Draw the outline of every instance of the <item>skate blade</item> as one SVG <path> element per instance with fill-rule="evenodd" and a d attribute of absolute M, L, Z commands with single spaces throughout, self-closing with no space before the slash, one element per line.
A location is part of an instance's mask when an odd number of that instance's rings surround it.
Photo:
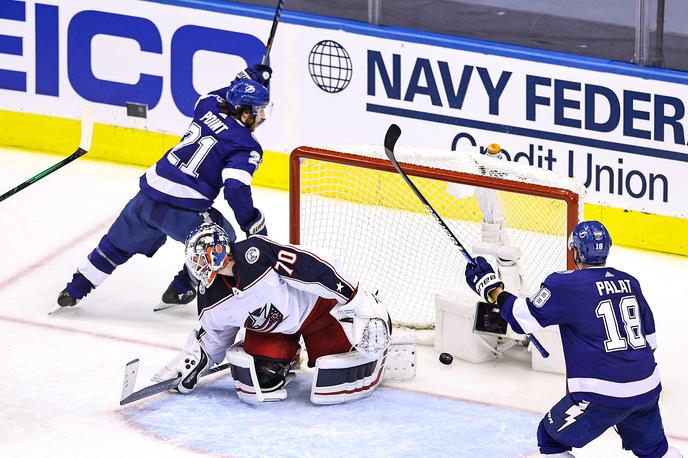
<path fill-rule="evenodd" d="M 153 311 L 155 312 L 164 310 L 168 309 L 185 305 L 189 305 L 187 304 L 173 304 L 165 303 L 161 301 L 158 305 L 154 307 Z"/>
<path fill-rule="evenodd" d="M 49 317 L 51 315 L 57 314 L 57 312 L 64 313 L 63 311 L 67 310 L 65 309 L 70 309 L 75 310 L 76 307 L 74 306 L 69 306 L 65 307 L 61 306 L 58 303 L 58 305 L 51 309 L 48 313 Z"/>

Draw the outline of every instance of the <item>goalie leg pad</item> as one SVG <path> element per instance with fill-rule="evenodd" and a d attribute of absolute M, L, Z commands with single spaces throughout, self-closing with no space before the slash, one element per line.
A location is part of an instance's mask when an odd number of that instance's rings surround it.
<path fill-rule="evenodd" d="M 385 368 L 384 381 L 397 382 L 408 381 L 415 377 L 416 369 L 416 336 L 413 330 L 406 328 L 395 328 L 391 338 L 391 343 L 387 353 L 387 358 Z"/>
<path fill-rule="evenodd" d="M 261 377 L 259 377 L 254 358 L 244 350 L 243 341 L 231 346 L 227 353 L 227 357 L 234 382 L 235 390 L 240 400 L 250 404 L 257 404 L 266 401 L 276 401 L 286 399 L 288 393 L 284 388 L 294 375 L 292 372 L 284 376 L 283 383 L 278 383 L 265 389 L 262 388 L 260 382 L 261 378 L 267 382 L 265 375 L 265 371 L 261 370 Z M 274 376 L 269 382 L 276 382 Z M 265 365 L 260 368 L 264 369 Z"/>
<path fill-rule="evenodd" d="M 356 351 L 325 356 L 317 358 L 311 392 L 311 403 L 322 405 L 343 403 L 367 397 L 376 389 L 383 377 L 387 352 L 383 353 L 379 359 L 371 361 L 369 357 Z"/>

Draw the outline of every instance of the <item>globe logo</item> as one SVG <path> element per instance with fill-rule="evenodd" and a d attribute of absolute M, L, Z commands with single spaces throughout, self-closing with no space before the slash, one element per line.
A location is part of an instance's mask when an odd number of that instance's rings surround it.
<path fill-rule="evenodd" d="M 315 84 L 322 90 L 329 93 L 337 93 L 342 91 L 349 85 L 352 75 L 352 63 L 349 55 L 345 49 L 338 43 L 331 40 L 324 40 L 317 43 L 310 52 L 308 63 L 311 77 Z"/>

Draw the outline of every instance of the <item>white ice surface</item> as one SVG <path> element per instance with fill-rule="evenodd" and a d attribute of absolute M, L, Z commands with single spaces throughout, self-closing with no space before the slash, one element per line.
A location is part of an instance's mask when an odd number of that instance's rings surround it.
<path fill-rule="evenodd" d="M 2 354 L 0 380 L 0 457 L 22 457 L 199 456 L 203 454 L 244 456 L 240 449 L 217 451 L 196 446 L 213 430 L 217 401 L 199 388 L 194 402 L 171 395 L 159 395 L 158 400 L 121 409 L 118 404 L 124 364 L 135 357 L 142 361 L 137 389 L 184 344 L 187 333 L 195 324 L 195 312 L 191 306 L 155 313 L 151 310 L 182 263 L 181 245 L 171 240 L 151 259 L 138 255 L 115 272 L 113 276 L 75 308 L 52 316 L 46 316 L 80 260 L 91 251 L 128 199 L 136 193 L 141 168 L 111 165 L 82 158 L 0 203 L 0 350 Z M 663 380 L 661 406 L 665 429 L 673 444 L 688 454 L 688 389 L 683 312 L 686 306 L 682 287 L 688 276 L 688 258 L 614 247 L 608 262 L 637 276 L 656 316 L 659 348 L 656 353 Z M 533 372 L 524 364 L 510 360 L 477 365 L 456 361 L 450 366 L 440 366 L 433 348 L 425 347 L 419 349 L 418 374 L 414 381 L 393 386 L 408 391 L 417 391 L 496 406 L 493 421 L 501 420 L 502 412 L 521 411 L 534 421 L 561 397 L 564 389 L 564 376 Z M 473 444 L 505 439 L 493 427 L 470 431 L 474 417 L 468 414 L 434 427 L 449 438 L 446 449 L 438 448 L 414 451 L 415 456 L 475 456 Z M 0 149 L 0 193 L 9 189 L 58 161 L 58 157 Z M 282 444 L 283 455 L 340 456 L 346 452 L 328 444 L 327 422 L 314 421 L 316 443 L 296 440 L 290 430 L 285 438 L 271 432 L 261 440 Z M 256 205 L 265 212 L 271 238 L 288 241 L 288 205 L 286 192 L 257 188 L 254 192 Z M 293 416 L 295 425 L 305 414 L 338 417 L 342 427 L 365 420 L 349 411 L 305 406 L 293 410 L 286 404 L 269 407 L 278 418 Z M 631 455 L 620 450 L 619 439 L 610 431 L 575 455 L 581 457 L 620 457 Z M 176 420 L 189 415 L 187 437 L 172 438 L 158 427 L 146 427 L 146 421 L 160 419 L 154 412 L 173 414 Z M 410 451 L 399 449 L 405 428 L 391 427 L 384 456 L 408 455 Z M 376 393 L 362 404 L 394 409 L 395 402 L 386 402 L 397 389 Z M 409 433 L 423 438 L 423 412 L 415 418 L 405 410 Z M 215 378 L 209 381 L 207 393 L 214 393 L 228 382 Z M 266 420 L 256 413 L 256 432 L 264 431 Z M 249 434 L 242 445 L 255 443 L 261 434 Z M 248 434 L 224 424 L 228 434 Z M 229 208 L 222 202 L 217 207 L 229 216 Z M 457 434 L 468 434 L 463 442 L 455 443 Z M 295 388 L 291 400 L 305 394 Z M 245 409 L 227 401 L 227 409 Z M 371 453 L 362 442 L 359 454 Z M 197 422 L 199 414 L 204 415 L 208 423 Z M 241 417 L 243 428 L 251 417 Z M 537 448 L 533 429 L 532 450 Z M 233 418 L 229 412 L 226 421 L 231 425 Z M 372 426 L 384 430 L 384 422 Z M 458 401 L 446 400 L 448 408 Z"/>

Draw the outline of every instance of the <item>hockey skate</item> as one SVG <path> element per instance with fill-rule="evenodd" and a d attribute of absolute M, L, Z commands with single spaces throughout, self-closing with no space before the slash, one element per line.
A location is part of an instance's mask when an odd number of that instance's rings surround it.
<path fill-rule="evenodd" d="M 66 288 L 59 293 L 57 300 L 58 305 L 48 312 L 49 316 L 57 311 L 62 310 L 69 307 L 74 307 L 79 301 L 79 299 L 74 298 L 69 292 Z"/>
<path fill-rule="evenodd" d="M 196 298 L 196 291 L 193 289 L 189 290 L 184 293 L 179 293 L 171 283 L 164 293 L 163 293 L 161 301 L 154 309 L 154 311 L 159 311 L 180 305 L 188 304 Z"/>
<path fill-rule="evenodd" d="M 70 307 L 75 305 L 80 301 L 75 298 L 70 294 L 66 288 L 58 295 L 57 302 L 61 307 Z"/>

